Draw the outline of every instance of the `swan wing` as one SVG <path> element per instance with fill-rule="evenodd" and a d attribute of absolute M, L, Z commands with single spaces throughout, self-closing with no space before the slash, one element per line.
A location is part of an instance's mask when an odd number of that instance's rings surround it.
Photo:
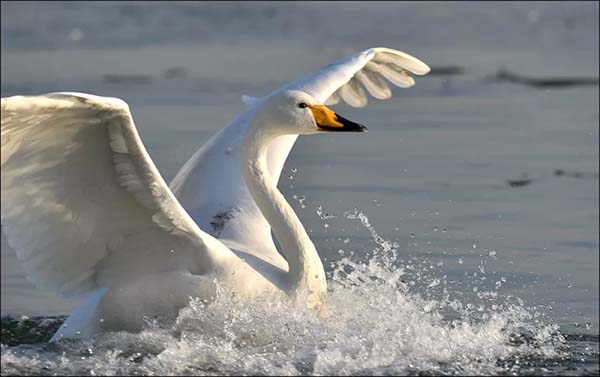
<path fill-rule="evenodd" d="M 170 191 L 144 147 L 136 129 L 127 104 L 123 100 L 76 93 L 53 93 L 41 96 L 1 98 L 1 175 L 2 225 L 9 244 L 15 251 L 29 279 L 38 286 L 56 289 L 66 296 L 80 295 L 142 275 L 177 270 L 201 274 L 211 270 L 219 253 L 226 249 L 221 243 L 199 229 Z"/>
<path fill-rule="evenodd" d="M 364 107 L 368 102 L 367 92 L 375 98 L 383 100 L 390 98 L 392 94 L 387 82 L 403 88 L 408 88 L 414 85 L 414 80 L 411 75 L 425 75 L 431 70 L 427 65 L 418 59 L 401 51 L 382 47 L 368 49 L 339 60 L 320 70 L 304 78 L 291 83 L 281 88 L 304 91 L 326 104 L 333 104 L 338 103 L 340 99 L 354 107 Z"/>
<path fill-rule="evenodd" d="M 268 223 L 261 214 L 247 190 L 241 174 L 239 156 L 241 141 L 253 112 L 261 103 L 260 99 L 244 96 L 243 101 L 248 107 L 244 112 L 213 137 L 186 162 L 171 183 L 171 187 L 182 204 L 200 226 L 232 248 L 246 251 L 280 266 L 285 266 L 285 262 L 276 250 Z M 422 75 L 428 73 L 430 69 L 425 63 L 403 52 L 386 48 L 372 48 L 339 60 L 299 80 L 289 83 L 274 91 L 271 95 L 290 89 L 305 91 L 321 101 L 330 104 L 342 99 L 353 106 L 364 106 L 367 102 L 366 91 L 378 99 L 388 99 L 392 94 L 387 82 L 405 88 L 415 85 L 411 74 Z M 275 182 L 279 180 L 283 166 L 296 140 L 298 135 L 285 135 L 273 141 L 268 152 L 269 170 Z"/>

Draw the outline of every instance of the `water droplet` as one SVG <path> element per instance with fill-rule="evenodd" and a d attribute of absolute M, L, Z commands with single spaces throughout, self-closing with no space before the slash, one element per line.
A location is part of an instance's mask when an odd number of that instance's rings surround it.
<path fill-rule="evenodd" d="M 296 173 L 298 171 L 297 168 L 293 168 L 290 170 L 294 173 Z"/>
<path fill-rule="evenodd" d="M 458 263 L 462 265 L 464 262 L 462 258 L 459 258 L 458 261 Z"/>
<path fill-rule="evenodd" d="M 294 178 L 293 175 L 290 175 L 288 178 L 291 180 L 295 179 Z"/>
<path fill-rule="evenodd" d="M 410 238 L 414 238 L 415 236 L 414 232 L 413 234 L 412 232 L 410 235 Z"/>
<path fill-rule="evenodd" d="M 329 228 L 329 224 L 325 223 L 324 226 L 324 228 Z"/>
<path fill-rule="evenodd" d="M 439 285 L 440 284 L 440 280 L 438 279 L 436 279 L 432 281 L 429 285 L 429 287 L 434 287 Z"/>
<path fill-rule="evenodd" d="M 100 318 L 99 321 L 101 323 L 103 323 L 105 321 L 104 318 Z"/>
<path fill-rule="evenodd" d="M 438 226 L 434 227 L 433 231 L 434 229 L 434 232 L 436 232 L 440 229 L 437 227 Z"/>
<path fill-rule="evenodd" d="M 447 230 L 448 229 L 444 228 L 443 227 L 442 232 L 447 232 Z"/>
<path fill-rule="evenodd" d="M 490 250 L 489 256 L 491 257 L 495 257 L 497 253 L 495 252 L 497 251 L 492 250 L 491 252 Z"/>
<path fill-rule="evenodd" d="M 343 249 L 339 249 L 338 251 L 339 255 L 344 255 L 344 253 L 345 253 Z"/>
<path fill-rule="evenodd" d="M 472 247 L 474 249 L 478 248 L 477 247 L 477 244 L 473 244 Z"/>
<path fill-rule="evenodd" d="M 351 241 L 349 240 L 351 239 L 347 238 L 343 240 L 344 244 L 347 244 Z"/>
<path fill-rule="evenodd" d="M 573 286 L 574 285 L 569 283 L 567 286 L 568 288 L 572 288 Z"/>

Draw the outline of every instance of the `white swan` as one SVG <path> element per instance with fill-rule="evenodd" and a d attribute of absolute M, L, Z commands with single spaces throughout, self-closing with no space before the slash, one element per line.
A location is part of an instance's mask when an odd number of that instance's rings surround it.
<path fill-rule="evenodd" d="M 245 97 L 248 109 L 204 145 L 181 169 L 169 189 L 145 149 L 135 127 L 127 104 L 122 100 L 79 93 L 53 93 L 41 96 L 3 98 L 1 104 L 1 174 L 2 224 L 8 241 L 22 263 L 29 279 L 39 286 L 54 288 L 66 296 L 85 296 L 87 300 L 71 313 L 52 339 L 86 337 L 107 330 L 140 330 L 144 317 L 177 313 L 193 296 L 208 301 L 214 298 L 217 283 L 240 296 L 249 298 L 268 293 L 283 293 L 303 302 L 310 308 L 323 309 L 326 290 L 325 273 L 316 249 L 295 213 L 276 187 L 283 164 L 298 135 L 324 132 L 365 131 L 365 127 L 339 116 L 322 104 L 342 99 L 354 106 L 364 106 L 367 98 L 361 84 L 376 98 L 384 99 L 392 96 L 385 79 L 403 88 L 415 84 L 408 72 L 424 75 L 430 70 L 423 62 L 402 52 L 384 48 L 372 48 L 336 62 L 302 80 L 290 83 L 261 99 Z M 281 247 L 280 254 L 273 243 L 271 228 Z"/>

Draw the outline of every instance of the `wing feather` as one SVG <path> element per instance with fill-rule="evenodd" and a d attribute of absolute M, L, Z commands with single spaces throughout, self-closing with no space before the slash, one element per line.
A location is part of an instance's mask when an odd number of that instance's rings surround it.
<path fill-rule="evenodd" d="M 377 72 L 364 69 L 355 73 L 355 77 L 361 82 L 372 96 L 378 99 L 383 100 L 390 98 L 393 95 L 383 76 Z"/>
<path fill-rule="evenodd" d="M 200 230 L 171 193 L 143 146 L 126 103 L 120 100 L 83 94 L 54 93 L 42 96 L 2 98 L 1 108 L 2 164 L 1 169 L 2 225 L 9 244 L 23 265 L 28 278 L 37 285 L 56 289 L 67 296 L 90 292 L 94 289 L 144 274 L 177 269 L 198 273 L 212 268 L 214 253 L 225 249 L 219 242 Z"/>
<path fill-rule="evenodd" d="M 337 92 L 342 99 L 349 104 L 354 107 L 358 107 L 358 108 L 366 106 L 368 101 L 367 96 L 363 88 L 359 85 L 358 81 L 353 77 L 347 84 L 340 87 Z"/>
<path fill-rule="evenodd" d="M 421 61 L 401 51 L 384 48 L 376 48 L 376 53 L 373 59 L 373 62 L 387 64 L 394 64 L 402 69 L 417 75 L 424 75 L 430 72 L 430 68 Z"/>
<path fill-rule="evenodd" d="M 339 95 L 335 91 L 324 103 L 324 104 L 330 106 L 339 103 L 340 99 Z"/>
<path fill-rule="evenodd" d="M 380 73 L 384 77 L 395 85 L 404 88 L 408 88 L 414 85 L 414 79 L 408 75 L 405 71 L 398 67 L 393 64 L 388 64 L 386 65 L 370 62 L 366 64 L 365 70 Z"/>
<path fill-rule="evenodd" d="M 418 59 L 401 51 L 381 47 L 379 48 L 372 48 L 350 56 L 333 63 L 319 71 L 297 81 L 291 83 L 278 90 L 292 89 L 305 91 L 314 97 L 326 103 L 333 94 L 339 95 L 348 104 L 355 107 L 362 107 L 366 105 L 366 98 L 363 99 L 357 86 L 357 82 L 365 87 L 373 97 L 380 99 L 388 99 L 392 95 L 383 78 L 402 88 L 407 88 L 414 85 L 414 80 L 410 74 L 423 75 L 428 73 L 430 69 L 427 65 Z"/>

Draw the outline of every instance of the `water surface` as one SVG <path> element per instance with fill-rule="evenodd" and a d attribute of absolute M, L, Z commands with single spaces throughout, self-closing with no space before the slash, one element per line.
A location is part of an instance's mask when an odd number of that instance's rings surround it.
<path fill-rule="evenodd" d="M 362 110 L 339 104 L 334 110 L 369 127 L 367 135 L 313 135 L 300 138 L 289 157 L 279 185 L 309 231 L 324 261 L 331 282 L 330 305 L 334 317 L 321 322 L 304 312 L 293 313 L 274 302 L 246 309 L 224 297 L 214 308 L 203 308 L 193 303 L 171 324 L 151 324 L 143 334 L 107 334 L 91 341 L 44 345 L 49 318 L 14 324 L 22 316 L 64 316 L 76 303 L 29 285 L 17 261 L 2 235 L 2 299 L 3 331 L 25 326 L 43 334 L 9 341 L 3 332 L 2 361 L 2 374 L 101 373 L 132 373 L 394 374 L 426 372 L 449 374 L 503 373 L 598 374 L 598 199 L 598 3 L 366 3 L 218 3 L 125 3 L 2 3 L 1 95 L 36 94 L 52 91 L 79 91 L 122 98 L 129 103 L 144 143 L 167 182 L 194 151 L 243 109 L 241 94 L 258 96 L 357 50 L 381 45 L 408 51 L 431 65 L 434 71 L 408 90 L 395 89 L 392 100 L 373 100 Z"/>

